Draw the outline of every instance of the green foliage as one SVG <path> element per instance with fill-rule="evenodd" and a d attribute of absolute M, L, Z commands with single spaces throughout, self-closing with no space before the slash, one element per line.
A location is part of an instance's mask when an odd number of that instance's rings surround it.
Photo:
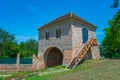
<path fill-rule="evenodd" d="M 113 0 L 113 5 L 112 3 L 111 8 L 117 8 L 119 5 L 119 0 Z"/>
<path fill-rule="evenodd" d="M 2 56 L 3 57 L 16 57 L 16 53 L 20 52 L 19 51 L 19 48 L 15 40 L 15 38 L 13 34 L 12 36 L 9 32 L 2 30 L 0 27 L 0 53 Z"/>
<path fill-rule="evenodd" d="M 100 46 L 99 44 L 100 54 L 103 59 L 105 57 L 105 53 L 104 55 L 105 51 L 104 48 L 101 44 Z"/>
<path fill-rule="evenodd" d="M 21 42 L 19 46 L 20 46 L 20 49 L 21 57 L 32 57 L 33 54 L 37 54 L 38 50 L 38 42 L 36 40 L 32 39 L 29 40 L 25 42 Z"/>
<path fill-rule="evenodd" d="M 104 29 L 106 37 L 105 35 L 105 37 L 102 42 L 102 45 L 105 58 L 106 57 L 112 58 L 116 58 L 120 57 L 120 10 L 116 13 L 118 14 L 115 14 L 112 20 L 109 20 L 109 27 Z"/>
<path fill-rule="evenodd" d="M 38 42 L 36 40 L 32 39 L 29 40 L 25 42 L 21 42 L 18 46 L 18 44 L 15 39 L 14 35 L 12 35 L 8 32 L 0 28 L 0 57 L 3 56 L 1 57 L 7 58 L 11 57 L 12 58 L 16 58 L 16 54 L 20 52 L 21 53 L 21 57 L 32 57 L 32 54 L 37 54 L 38 50 Z"/>

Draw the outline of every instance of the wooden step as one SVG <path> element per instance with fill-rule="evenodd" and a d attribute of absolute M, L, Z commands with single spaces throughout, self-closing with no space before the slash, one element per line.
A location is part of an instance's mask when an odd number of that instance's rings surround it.
<path fill-rule="evenodd" d="M 90 48 L 90 47 L 94 45 L 98 45 L 97 42 L 98 41 L 94 38 L 92 38 L 86 42 L 81 49 L 81 46 L 80 48 L 77 53 L 77 54 L 70 62 L 67 66 L 67 68 L 70 68 L 71 69 L 76 67 L 84 58 L 87 52 Z"/>

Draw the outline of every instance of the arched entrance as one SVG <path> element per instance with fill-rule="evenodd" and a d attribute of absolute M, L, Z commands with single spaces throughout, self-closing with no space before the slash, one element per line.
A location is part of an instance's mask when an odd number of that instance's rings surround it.
<path fill-rule="evenodd" d="M 47 49 L 47 50 L 44 56 L 45 58 L 45 63 L 46 67 L 50 67 L 58 65 L 61 65 L 62 64 L 63 56 L 62 52 L 58 49 L 58 48 L 55 47 L 51 48 Z"/>

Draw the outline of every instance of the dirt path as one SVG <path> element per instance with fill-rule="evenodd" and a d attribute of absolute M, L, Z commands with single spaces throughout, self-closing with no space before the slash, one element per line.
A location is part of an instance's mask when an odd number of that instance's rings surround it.
<path fill-rule="evenodd" d="M 51 74 L 56 73 L 63 72 L 69 70 L 69 69 L 64 68 L 65 69 L 52 70 L 54 71 L 50 70 L 52 71 L 46 71 L 38 74 L 39 76 Z"/>

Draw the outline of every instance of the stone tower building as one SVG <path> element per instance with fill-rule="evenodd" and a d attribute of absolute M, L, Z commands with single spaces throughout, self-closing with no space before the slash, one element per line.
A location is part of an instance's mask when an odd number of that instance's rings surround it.
<path fill-rule="evenodd" d="M 72 13 L 69 13 L 56 19 L 43 26 L 38 29 L 39 33 L 39 49 L 37 57 L 34 56 L 33 65 L 33 67 L 38 69 L 42 68 L 49 67 L 57 65 L 61 65 L 62 64 L 67 65 L 80 49 L 90 38 L 96 38 L 96 29 L 97 27 L 90 23 L 84 20 Z M 89 59 L 99 59 L 100 57 L 99 51 L 99 47 L 97 46 L 93 46 L 87 51 L 87 55 L 86 58 Z"/>

